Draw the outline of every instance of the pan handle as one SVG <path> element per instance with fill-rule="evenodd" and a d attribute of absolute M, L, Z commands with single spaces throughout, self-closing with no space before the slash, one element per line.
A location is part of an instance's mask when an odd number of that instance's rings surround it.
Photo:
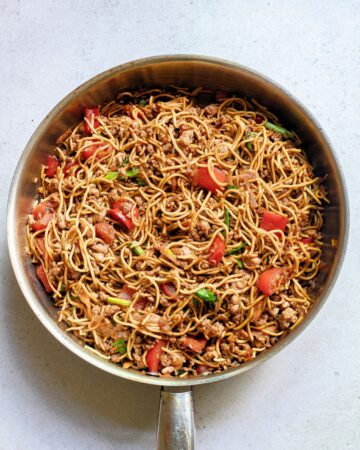
<path fill-rule="evenodd" d="M 157 436 L 157 450 L 194 450 L 194 412 L 193 391 L 191 386 L 184 387 L 162 387 L 161 391 L 159 413 Z"/>

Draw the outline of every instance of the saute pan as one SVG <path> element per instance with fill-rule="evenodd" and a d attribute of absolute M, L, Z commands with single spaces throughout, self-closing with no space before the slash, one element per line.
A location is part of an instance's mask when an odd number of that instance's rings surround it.
<path fill-rule="evenodd" d="M 158 433 L 158 449 L 190 449 L 194 447 L 193 403 L 192 387 L 201 384 L 214 382 L 238 375 L 273 356 L 299 335 L 316 315 L 328 297 L 338 275 L 345 252 L 348 229 L 348 207 L 343 177 L 330 145 L 320 126 L 307 110 L 290 94 L 265 77 L 238 64 L 218 59 L 188 55 L 171 55 L 143 59 L 121 65 L 94 77 L 66 96 L 44 119 L 33 134 L 24 151 L 17 166 L 13 179 L 8 202 L 7 233 L 11 261 L 19 284 L 25 297 L 35 314 L 43 324 L 64 346 L 89 363 L 114 375 L 138 382 L 161 386 Z M 88 105 L 103 104 L 112 99 L 119 91 L 146 85 L 167 87 L 173 84 L 178 86 L 203 87 L 225 90 L 256 99 L 277 115 L 286 128 L 295 130 L 302 139 L 304 149 L 317 174 L 321 176 L 327 174 L 326 185 L 330 202 L 324 209 L 324 245 L 321 269 L 316 281 L 318 288 L 316 301 L 302 323 L 292 332 L 273 347 L 251 361 L 221 373 L 183 379 L 155 377 L 122 368 L 98 356 L 85 348 L 56 321 L 56 310 L 37 279 L 34 268 L 25 252 L 26 240 L 25 227 L 27 214 L 31 211 L 36 193 L 34 179 L 38 174 L 39 164 L 45 163 L 47 154 L 52 153 L 57 138 L 67 129 L 82 119 L 83 108 Z"/>

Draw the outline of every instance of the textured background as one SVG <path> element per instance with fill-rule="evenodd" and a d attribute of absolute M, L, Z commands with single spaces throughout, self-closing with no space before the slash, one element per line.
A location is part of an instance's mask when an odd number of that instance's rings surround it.
<path fill-rule="evenodd" d="M 120 380 L 91 367 L 60 346 L 35 318 L 20 292 L 10 266 L 5 237 L 5 210 L 10 181 L 18 159 L 30 135 L 43 117 L 65 94 L 90 77 L 117 64 L 141 57 L 169 53 L 195 53 L 221 57 L 236 61 L 262 72 L 286 87 L 313 112 L 329 135 L 345 173 L 350 197 L 352 220 L 350 240 L 343 270 L 328 302 L 311 326 L 293 343 L 273 359 L 250 372 L 226 382 L 195 388 L 198 450 L 235 449 L 360 449 L 359 329 L 360 317 L 359 297 L 355 287 L 359 279 L 360 258 L 359 231 L 360 184 L 358 178 L 360 166 L 359 129 L 360 79 L 359 75 L 360 3 L 356 1 L 216 1 L 205 0 L 181 1 L 50 1 L 0 0 L 1 117 L 0 122 L 0 228 L 1 285 L 0 300 L 0 449 L 154 449 L 159 389 Z"/>

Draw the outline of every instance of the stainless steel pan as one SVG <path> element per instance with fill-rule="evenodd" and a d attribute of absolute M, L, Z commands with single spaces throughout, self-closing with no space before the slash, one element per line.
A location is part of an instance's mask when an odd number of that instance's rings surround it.
<path fill-rule="evenodd" d="M 66 347 L 80 357 L 97 367 L 115 375 L 138 382 L 162 386 L 158 434 L 158 449 L 189 449 L 194 447 L 193 407 L 192 386 L 222 380 L 242 373 L 274 355 L 292 341 L 313 319 L 327 299 L 339 272 L 345 251 L 348 229 L 348 208 L 344 182 L 338 164 L 327 139 L 317 122 L 293 96 L 263 76 L 235 63 L 207 57 L 184 55 L 173 55 L 148 58 L 121 65 L 94 77 L 66 96 L 45 118 L 33 134 L 20 159 L 13 178 L 8 205 L 7 229 L 9 250 L 13 267 L 19 284 L 25 297 L 33 311 L 46 328 Z M 30 211 L 36 192 L 33 180 L 38 174 L 39 166 L 53 150 L 56 139 L 64 130 L 81 120 L 83 107 L 95 104 L 103 104 L 114 97 L 120 90 L 137 87 L 145 84 L 160 86 L 178 85 L 199 86 L 225 90 L 256 99 L 276 113 L 287 128 L 296 130 L 302 139 L 304 148 L 318 175 L 327 174 L 327 187 L 331 204 L 325 208 L 324 234 L 326 243 L 323 255 L 323 266 L 317 280 L 319 289 L 315 304 L 303 322 L 288 336 L 252 361 L 222 373 L 185 379 L 159 378 L 145 375 L 132 370 L 125 370 L 85 349 L 55 321 L 56 311 L 36 277 L 34 268 L 25 253 L 26 238 L 25 233 L 26 216 Z M 331 239 L 336 240 L 337 246 L 331 246 Z"/>

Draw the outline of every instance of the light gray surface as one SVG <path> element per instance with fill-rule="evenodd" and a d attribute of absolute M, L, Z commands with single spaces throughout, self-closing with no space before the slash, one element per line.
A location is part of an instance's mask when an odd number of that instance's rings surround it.
<path fill-rule="evenodd" d="M 360 99 L 360 3 L 355 1 L 199 1 L 68 1 L 0 1 L 0 49 L 1 71 L 0 95 L 2 110 L 0 132 L 0 207 L 3 213 L 0 217 L 1 286 L 0 333 L 0 449 L 154 449 L 159 389 L 117 379 L 89 366 L 61 347 L 35 319 L 20 292 L 10 266 L 5 239 L 5 208 L 11 176 L 22 150 L 35 127 L 43 117 L 67 92 L 97 73 L 125 61 L 155 54 L 176 53 L 195 53 L 228 58 L 263 72 L 292 92 L 314 113 L 330 137 L 342 164 L 348 184 L 352 220 L 348 252 L 342 273 L 327 304 L 314 321 L 297 340 L 269 362 L 240 377 L 195 389 L 198 449 L 360 449 L 360 359 L 358 345 L 360 338 L 360 306 L 357 285 L 360 275 L 360 247 L 359 243 L 360 187 L 359 111 Z"/>

